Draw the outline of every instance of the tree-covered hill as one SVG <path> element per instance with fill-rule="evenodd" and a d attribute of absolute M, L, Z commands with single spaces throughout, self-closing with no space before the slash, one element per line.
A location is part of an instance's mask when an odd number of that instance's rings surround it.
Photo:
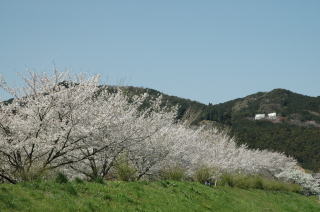
<path fill-rule="evenodd" d="M 252 95 L 209 107 L 206 118 L 210 120 L 218 120 L 227 124 L 240 119 L 252 119 L 256 113 L 269 113 L 276 112 L 282 121 L 297 125 L 301 125 L 305 126 L 310 125 L 315 125 L 320 123 L 320 97 L 310 97 L 299 94 L 283 89 L 276 89 L 269 92 L 260 92 Z M 307 121 L 315 121 L 315 123 L 309 122 Z"/>
<path fill-rule="evenodd" d="M 283 89 L 276 89 L 269 92 L 261 92 L 250 95 L 246 97 L 233 100 L 224 103 L 213 105 L 211 104 L 207 105 L 194 101 L 164 94 L 163 95 L 163 101 L 169 106 L 180 105 L 178 118 L 188 118 L 192 120 L 192 124 L 196 124 L 211 123 L 217 125 L 223 125 L 231 128 L 231 133 L 236 136 L 239 144 L 246 144 L 251 148 L 265 149 L 284 152 L 288 155 L 295 157 L 301 164 L 305 168 L 315 171 L 320 171 L 320 97 L 312 97 L 299 94 Z M 151 97 L 160 95 L 162 93 L 153 89 L 149 89 L 133 87 L 122 87 L 129 95 L 147 92 Z M 267 120 L 269 119 L 254 121 L 255 114 L 265 113 L 265 114 L 273 112 L 277 112 L 277 119 L 273 120 Z"/>

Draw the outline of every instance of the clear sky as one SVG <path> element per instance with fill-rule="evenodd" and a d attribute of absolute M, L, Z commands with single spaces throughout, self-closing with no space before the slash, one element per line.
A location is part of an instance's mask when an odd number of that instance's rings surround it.
<path fill-rule="evenodd" d="M 195 0 L 100 0 L 0 0 L 0 73 L 11 82 L 20 83 L 16 78 L 16 72 L 23 72 L 28 68 L 37 71 L 50 71 L 54 64 L 62 70 L 70 69 L 74 72 L 84 72 L 104 75 L 104 80 L 112 84 L 116 83 L 153 88 L 169 94 L 191 99 L 206 103 L 217 103 L 261 91 L 267 91 L 277 88 L 283 88 L 307 95 L 320 96 L 320 0 Z"/>

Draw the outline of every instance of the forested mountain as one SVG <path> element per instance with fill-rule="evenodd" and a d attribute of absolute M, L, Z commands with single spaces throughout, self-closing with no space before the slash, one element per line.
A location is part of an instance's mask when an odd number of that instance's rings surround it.
<path fill-rule="evenodd" d="M 166 105 L 179 105 L 179 111 L 178 118 L 189 119 L 194 125 L 207 124 L 221 125 L 230 127 L 230 133 L 236 136 L 238 144 L 246 144 L 251 148 L 265 149 L 283 152 L 296 158 L 304 168 L 316 171 L 320 171 L 320 97 L 312 97 L 299 94 L 283 89 L 276 89 L 269 92 L 261 92 L 242 98 L 215 105 L 211 104 L 207 105 L 194 101 L 173 96 L 163 94 L 163 100 Z M 130 95 L 146 92 L 150 94 L 150 98 L 160 95 L 161 92 L 151 89 L 132 87 L 123 87 L 122 89 Z M 277 113 L 277 117 L 273 119 L 254 120 L 255 114 L 267 114 L 273 112 Z"/>

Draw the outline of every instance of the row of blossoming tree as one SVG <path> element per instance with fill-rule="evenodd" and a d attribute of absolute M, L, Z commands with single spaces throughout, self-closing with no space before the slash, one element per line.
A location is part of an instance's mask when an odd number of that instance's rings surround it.
<path fill-rule="evenodd" d="M 201 166 L 211 167 L 217 169 L 216 176 L 223 172 L 267 175 L 287 181 L 298 183 L 304 187 L 305 191 L 312 193 L 320 193 L 319 184 L 313 178 L 298 167 L 296 160 L 280 153 L 257 150 L 250 150 L 245 146 L 237 146 L 233 138 L 229 137 L 226 133 L 214 128 L 207 129 L 199 127 L 190 127 L 175 119 L 177 108 L 168 108 L 164 106 L 161 97 L 148 101 L 148 107 L 141 109 L 149 95 L 128 97 L 119 89 L 99 85 L 99 76 L 89 78 L 82 75 L 70 75 L 64 72 L 54 71 L 53 75 L 33 73 L 23 79 L 24 85 L 19 88 L 11 88 L 2 78 L 0 82 L 1 88 L 13 96 L 12 100 L 2 102 L 0 106 L 0 181 L 14 183 L 33 179 L 51 171 L 62 171 L 72 177 L 80 177 L 90 179 L 105 178 L 113 172 L 119 158 L 125 158 L 126 162 L 134 168 L 136 180 L 145 179 L 157 176 L 162 169 L 179 166 L 186 170 L 188 175 L 192 175 Z"/>

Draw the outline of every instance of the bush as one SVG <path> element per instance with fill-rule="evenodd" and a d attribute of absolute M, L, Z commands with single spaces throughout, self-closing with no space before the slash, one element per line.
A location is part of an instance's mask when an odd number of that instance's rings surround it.
<path fill-rule="evenodd" d="M 287 183 L 270 179 L 259 176 L 241 175 L 223 174 L 220 178 L 219 185 L 225 186 L 236 187 L 244 189 L 260 189 L 274 191 L 278 191 L 297 192 L 301 192 L 302 190 L 301 186 L 294 184 Z"/>
<path fill-rule="evenodd" d="M 125 181 L 135 181 L 136 179 L 136 169 L 131 166 L 127 161 L 119 161 L 115 166 L 116 177 L 118 180 Z"/>
<path fill-rule="evenodd" d="M 229 174 L 225 174 L 227 173 L 223 174 L 220 178 L 220 180 L 218 184 L 223 186 L 227 186 L 234 187 L 235 185 L 235 180 L 233 175 Z"/>
<path fill-rule="evenodd" d="M 77 177 L 74 179 L 75 182 L 79 184 L 83 184 L 84 182 L 81 178 Z"/>
<path fill-rule="evenodd" d="M 68 177 L 64 174 L 60 172 L 59 172 L 56 177 L 55 182 L 60 184 L 64 184 L 69 182 Z"/>
<path fill-rule="evenodd" d="M 37 181 L 46 179 L 50 178 L 51 171 L 50 173 L 50 171 L 46 169 L 40 168 L 37 166 L 33 167 L 29 168 L 31 169 L 23 170 L 19 170 L 16 172 L 15 173 L 15 177 L 19 179 L 21 179 L 21 181 Z"/>
<path fill-rule="evenodd" d="M 104 184 L 105 182 L 103 178 L 102 177 L 98 177 L 94 179 L 93 182 L 101 184 Z"/>
<path fill-rule="evenodd" d="M 265 190 L 282 191 L 294 192 L 299 193 L 302 191 L 302 187 L 300 185 L 287 183 L 283 182 L 281 182 L 273 180 L 265 180 L 263 186 Z"/>
<path fill-rule="evenodd" d="M 176 167 L 172 167 L 166 168 L 160 171 L 160 178 L 163 180 L 168 180 L 181 181 L 187 178 L 186 177 L 185 169 L 175 166 Z"/>
<path fill-rule="evenodd" d="M 195 171 L 195 173 L 193 177 L 194 180 L 200 183 L 205 184 L 206 182 L 210 182 L 211 184 L 212 178 L 215 172 L 213 168 L 205 167 L 207 166 L 203 166 L 201 167 Z"/>
<path fill-rule="evenodd" d="M 262 177 L 258 176 L 253 176 L 252 178 L 253 184 L 253 188 L 259 189 L 263 189 L 265 188 L 264 183 L 265 185 L 265 181 Z M 249 178 L 250 180 L 250 177 Z"/>
<path fill-rule="evenodd" d="M 255 179 L 251 177 L 247 176 L 237 175 L 227 175 L 224 180 L 226 185 L 230 186 L 234 187 L 232 186 L 238 187 L 244 189 L 255 188 Z"/>

